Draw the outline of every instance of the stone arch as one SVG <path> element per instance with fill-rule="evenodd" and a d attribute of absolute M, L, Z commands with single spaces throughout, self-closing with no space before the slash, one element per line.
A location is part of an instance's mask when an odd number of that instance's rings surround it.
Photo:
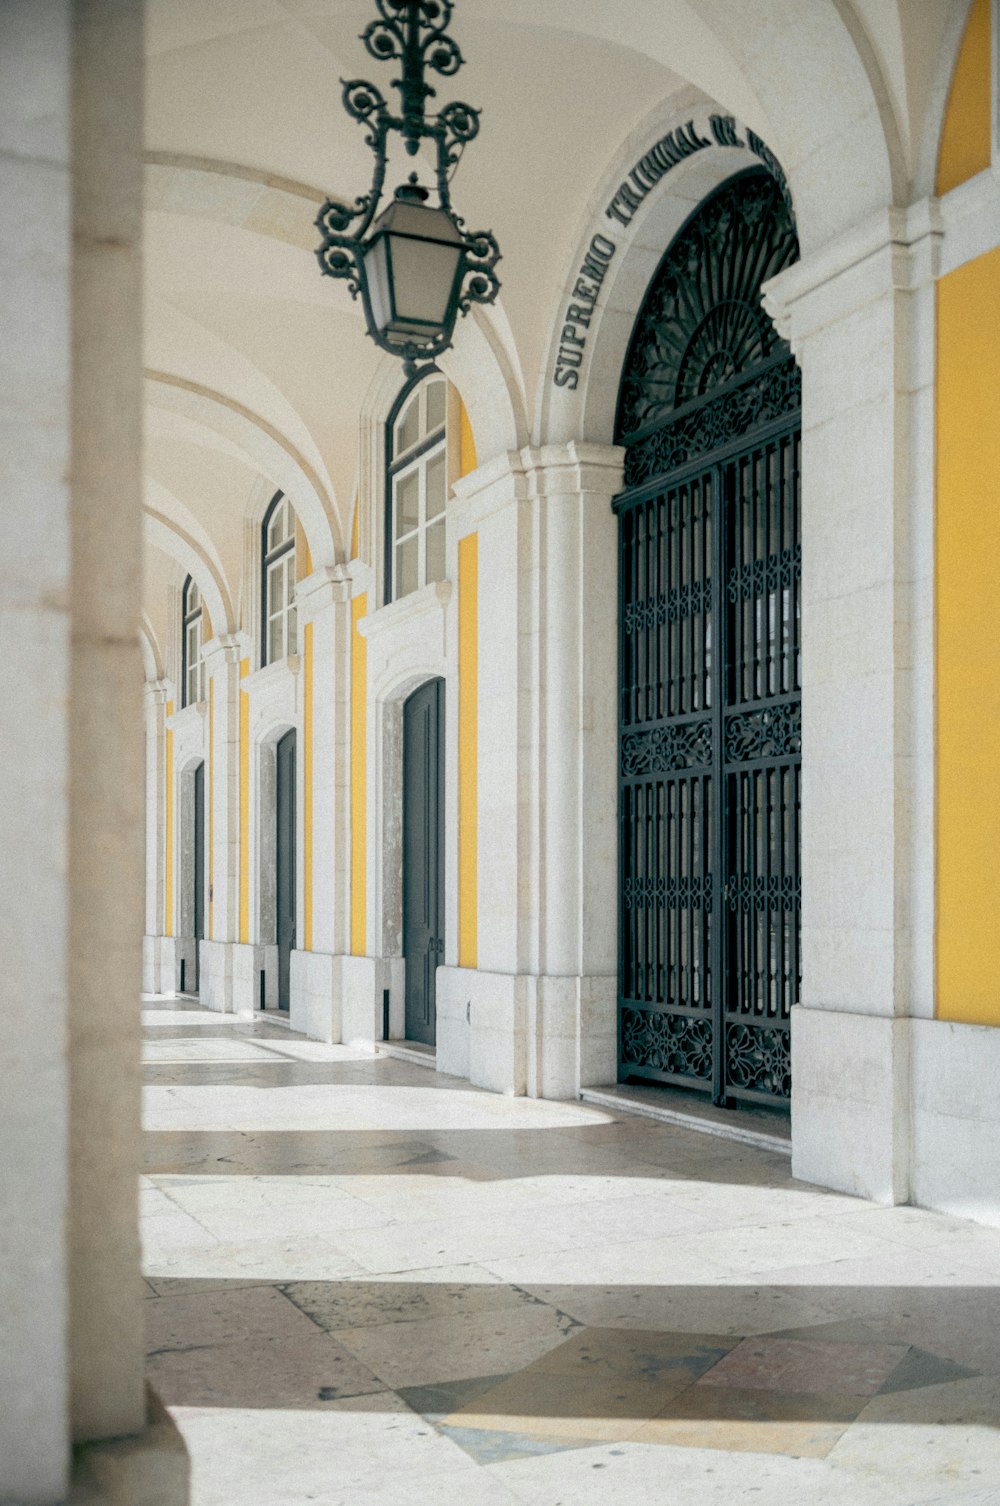
<path fill-rule="evenodd" d="M 139 638 L 145 681 L 152 683 L 160 681 L 164 678 L 163 658 L 155 630 L 147 614 L 143 612 L 140 624 Z"/>
<path fill-rule="evenodd" d="M 697 205 L 728 179 L 763 162 L 781 176 L 781 166 L 761 138 L 708 103 L 689 94 L 665 117 L 652 118 L 626 143 L 607 172 L 587 214 L 562 293 L 539 385 L 536 423 L 540 445 L 580 439 L 606 445 L 613 443 L 616 407 L 622 368 L 637 313 L 666 248 Z M 633 165 L 668 137 L 674 142 L 667 152 L 686 153 L 643 198 L 625 226 L 605 213 Z M 592 307 L 573 292 L 581 284 L 598 292 Z M 579 366 L 561 366 L 560 353 L 572 360 L 580 350 Z M 587 323 L 566 318 L 574 309 L 587 315 Z M 570 373 L 562 386 L 557 380 L 560 369 Z M 718 134 L 738 144 L 719 144 Z M 713 127 L 713 117 L 729 124 Z M 571 339 L 584 340 L 582 351 Z"/>
<path fill-rule="evenodd" d="M 346 555 L 344 531 L 331 481 L 321 476 L 296 446 L 268 421 L 222 393 L 164 372 L 146 371 L 146 380 L 157 404 L 184 414 L 194 423 L 231 441 L 271 482 L 291 498 L 304 529 L 315 566 L 333 566 Z"/>
<path fill-rule="evenodd" d="M 235 627 L 233 608 L 229 588 L 220 568 L 190 534 L 158 510 L 147 505 L 144 509 L 144 527 L 147 540 L 176 562 L 186 575 L 190 575 L 197 583 L 207 607 L 215 634 L 233 632 Z"/>

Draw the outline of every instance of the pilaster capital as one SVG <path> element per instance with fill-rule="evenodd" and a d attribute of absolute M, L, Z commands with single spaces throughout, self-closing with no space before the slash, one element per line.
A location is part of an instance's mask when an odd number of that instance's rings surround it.
<path fill-rule="evenodd" d="M 313 621 L 324 612 L 347 602 L 352 594 L 350 570 L 347 565 L 323 566 L 298 583 L 295 596 L 302 624 Z"/>
<path fill-rule="evenodd" d="M 166 679 L 161 678 L 156 680 L 145 680 L 144 685 L 144 698 L 148 707 L 158 709 L 165 708 L 166 703 L 172 694 L 172 687 Z"/>
<path fill-rule="evenodd" d="M 511 504 L 549 496 L 594 494 L 608 499 L 621 489 L 623 481 L 624 451 L 622 447 L 575 440 L 539 446 L 529 446 L 500 454 L 454 485 L 454 509 L 460 534 L 473 531 L 483 519 Z"/>
<path fill-rule="evenodd" d="M 202 646 L 202 658 L 210 675 L 218 674 L 227 666 L 238 668 L 240 659 L 250 653 L 250 641 L 248 636 L 240 631 L 232 634 L 217 634 Z"/>
<path fill-rule="evenodd" d="M 804 340 L 862 308 L 898 292 L 912 292 L 934 281 L 940 273 L 944 228 L 938 200 L 928 197 L 905 209 L 889 206 L 817 251 L 782 271 L 763 286 L 763 304 L 778 330 L 798 355 Z"/>

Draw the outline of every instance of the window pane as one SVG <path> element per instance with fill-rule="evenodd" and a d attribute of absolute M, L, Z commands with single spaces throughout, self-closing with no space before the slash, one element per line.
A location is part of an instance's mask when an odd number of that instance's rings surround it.
<path fill-rule="evenodd" d="M 286 605 L 291 606 L 294 598 L 296 585 L 295 550 L 293 549 L 285 558 L 284 562 L 285 568 L 285 579 L 284 600 Z"/>
<path fill-rule="evenodd" d="M 441 518 L 426 530 L 426 582 L 443 580 L 445 576 L 445 519 Z"/>
<path fill-rule="evenodd" d="M 436 428 L 445 423 L 446 407 L 446 382 L 442 380 L 428 382 L 427 391 L 427 421 L 426 432 L 430 433 Z"/>
<path fill-rule="evenodd" d="M 394 509 L 395 535 L 397 539 L 417 526 L 419 519 L 419 470 L 413 470 L 395 483 Z"/>
<path fill-rule="evenodd" d="M 395 559 L 396 567 L 394 589 L 394 596 L 397 600 L 415 590 L 418 585 L 418 536 L 414 535 L 397 547 Z"/>
<path fill-rule="evenodd" d="M 443 511 L 446 499 L 446 459 L 445 452 L 443 449 L 428 462 L 426 469 L 426 518 L 429 520 Z"/>
<path fill-rule="evenodd" d="M 268 639 L 267 662 L 272 663 L 281 657 L 282 621 L 281 616 L 271 617 L 268 627 Z"/>
<path fill-rule="evenodd" d="M 297 651 L 297 612 L 295 606 L 291 606 L 288 610 L 286 619 L 287 627 L 286 655 L 294 655 Z"/>
<path fill-rule="evenodd" d="M 407 450 L 417 442 L 420 436 L 419 407 L 420 394 L 419 390 L 410 401 L 396 427 L 396 435 L 395 452 L 397 456 Z"/>

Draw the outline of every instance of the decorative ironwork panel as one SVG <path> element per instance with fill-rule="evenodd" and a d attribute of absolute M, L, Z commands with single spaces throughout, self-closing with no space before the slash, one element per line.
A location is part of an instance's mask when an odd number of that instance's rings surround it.
<path fill-rule="evenodd" d="M 622 377 L 617 426 L 620 441 L 629 447 L 666 422 L 676 422 L 679 409 L 695 405 L 767 364 L 774 356 L 790 354 L 761 305 L 760 285 L 797 259 L 798 243 L 791 208 L 773 175 L 755 170 L 738 176 L 702 204 L 673 241 L 652 281 L 634 330 Z M 762 421 L 759 411 L 745 414 L 748 430 Z"/>
<path fill-rule="evenodd" d="M 632 340 L 620 399 L 619 438 L 626 444 L 626 492 L 619 498 L 620 676 L 619 731 L 620 891 L 620 1074 L 696 1088 L 724 1104 L 740 1099 L 783 1104 L 789 1097 L 789 1012 L 800 983 L 800 503 L 799 373 L 760 307 L 760 283 L 798 254 L 789 208 L 767 175 L 750 172 L 731 182 L 699 209 L 671 247 L 654 281 Z"/>

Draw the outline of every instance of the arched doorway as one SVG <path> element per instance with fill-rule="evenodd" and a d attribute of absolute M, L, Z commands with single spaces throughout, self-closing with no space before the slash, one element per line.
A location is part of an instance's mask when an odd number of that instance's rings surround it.
<path fill-rule="evenodd" d="M 718 1104 L 787 1102 L 790 1093 L 789 1010 L 798 997 L 800 970 L 800 379 L 794 359 L 761 307 L 760 285 L 798 257 L 794 218 L 783 187 L 768 172 L 752 169 L 728 181 L 699 206 L 671 244 L 651 284 L 633 333 L 621 381 L 616 438 L 626 447 L 625 490 L 615 501 L 619 530 L 619 1078 L 659 1081 L 706 1093 Z"/>
<path fill-rule="evenodd" d="M 443 961 L 444 939 L 444 681 L 438 677 L 423 684 L 407 698 L 403 708 L 403 948 L 405 964 L 405 1038 L 432 1046 L 436 1043 L 436 970 Z"/>

